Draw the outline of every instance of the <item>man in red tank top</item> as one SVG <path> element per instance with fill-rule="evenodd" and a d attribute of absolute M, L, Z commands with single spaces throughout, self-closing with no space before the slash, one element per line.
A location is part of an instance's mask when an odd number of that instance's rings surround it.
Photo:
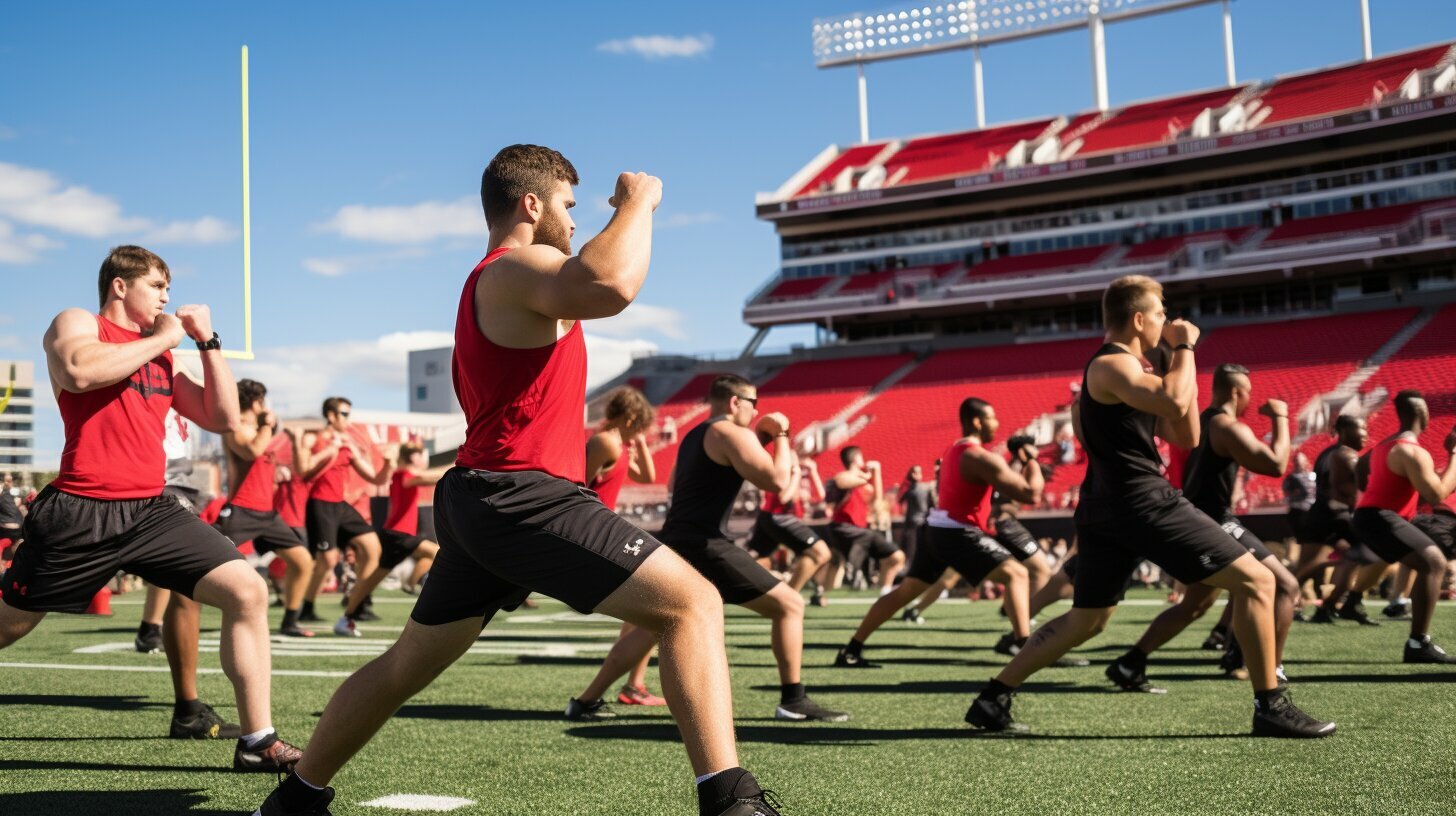
<path fill-rule="evenodd" d="M 848 446 L 839 453 L 844 469 L 832 478 L 831 487 L 836 499 L 828 536 L 840 558 L 861 570 L 866 567 L 869 557 L 878 560 L 880 593 L 889 592 L 906 561 L 904 552 L 883 532 L 870 528 L 870 516 L 879 506 L 884 496 L 882 472 L 878 461 L 867 462 L 859 446 Z"/>
<path fill-rule="evenodd" d="M 1044 484 L 1042 471 L 1030 446 L 1017 449 L 1014 470 L 1003 457 L 984 448 L 994 439 L 999 426 L 993 405 L 971 396 L 961 403 L 958 413 L 963 436 L 948 448 L 937 482 L 938 495 L 906 580 L 872 604 L 850 642 L 838 652 L 834 665 L 844 668 L 878 668 L 862 656 L 863 644 L 873 632 L 938 581 L 947 569 L 953 568 L 974 586 L 986 580 L 1006 583 L 1013 631 L 1013 644 L 1018 650 L 1030 635 L 1028 570 L 1009 549 L 993 537 L 992 496 L 993 490 L 1012 500 L 1032 504 L 1039 503 Z"/>
<path fill-rule="evenodd" d="M 436 485 L 448 469 L 427 469 L 424 450 L 418 443 L 405 443 L 398 448 L 396 464 L 389 476 L 389 511 L 380 540 L 381 549 L 379 563 L 372 571 L 360 574 L 357 583 L 350 593 L 343 615 L 332 629 L 337 636 L 360 637 L 356 624 L 370 594 L 391 572 L 408 558 L 415 558 L 412 576 L 406 587 L 413 587 L 431 568 L 439 546 L 433 541 L 418 534 L 420 489 Z"/>
<path fill-rule="evenodd" d="M 273 733 L 270 708 L 270 661 L 266 585 L 225 537 L 203 522 L 175 498 L 163 494 L 165 477 L 164 420 L 170 407 L 202 428 L 221 433 L 237 426 L 237 393 L 206 306 L 187 305 L 167 314 L 170 273 L 162 259 L 140 247 L 124 246 L 113 249 L 99 270 L 100 313 L 70 308 L 56 317 L 43 340 L 51 381 L 66 430 L 60 475 L 40 494 L 25 522 L 25 544 L 2 581 L 4 603 L 0 605 L 0 649 L 25 636 L 51 611 L 78 612 L 120 570 L 139 576 L 153 584 L 222 610 L 222 663 L 236 693 L 242 733 L 234 752 L 234 769 L 272 772 L 290 769 L 302 754 Z M 171 349 L 190 337 L 200 351 L 204 381 L 174 367 Z"/>
<path fill-rule="evenodd" d="M 464 282 L 457 314 L 452 378 L 468 425 L 457 462 L 434 491 L 440 553 L 402 634 L 386 653 L 358 670 L 334 695 L 316 729 L 304 760 L 263 805 L 263 816 L 324 811 L 333 791 L 325 786 L 401 705 L 469 649 L 496 611 L 515 608 L 532 590 L 555 597 L 584 613 L 595 611 L 644 627 L 660 635 L 664 690 L 698 781 L 699 812 L 705 816 L 778 816 L 771 797 L 737 762 L 721 599 L 714 586 L 680 556 L 614 514 L 585 489 L 585 451 L 580 438 L 585 400 L 586 353 L 580 321 L 617 315 L 635 299 L 649 268 L 653 212 L 661 198 L 661 181 L 645 174 L 623 173 L 609 202 L 615 212 L 602 233 L 571 255 L 574 167 L 557 151 L 534 145 L 513 145 L 497 153 L 482 175 L 481 194 L 489 232 L 489 253 Z"/>
<path fill-rule="evenodd" d="M 655 410 L 640 390 L 629 386 L 624 386 L 613 391 L 608 398 L 603 426 L 588 439 L 586 447 L 586 471 L 590 489 L 596 492 L 605 506 L 616 511 L 620 489 L 628 479 L 640 484 L 650 484 L 656 481 L 655 463 L 645 435 L 655 416 Z M 666 706 L 665 699 L 650 692 L 645 683 L 651 656 L 650 650 L 631 670 L 629 677 L 618 693 L 617 700 L 624 705 Z M 619 633 L 619 639 L 625 637 L 638 627 L 624 622 Z"/>
<path fill-rule="evenodd" d="M 764 491 L 752 532 L 746 546 L 766 569 L 771 566 L 771 558 L 781 546 L 795 556 L 786 583 L 796 592 L 800 591 L 817 572 L 831 561 L 832 554 L 827 543 L 804 521 L 805 507 L 810 501 L 823 501 L 825 490 L 813 459 L 802 459 L 794 451 L 794 467 L 789 481 L 790 489 L 783 493 Z M 759 433 L 759 439 L 767 447 L 775 442 Z"/>
<path fill-rule="evenodd" d="M 277 433 L 277 417 L 266 406 L 266 387 L 258 381 L 244 378 L 237 383 L 240 409 L 240 427 L 223 435 L 229 478 L 229 501 L 219 514 L 217 529 L 238 545 L 251 541 L 258 555 L 271 552 L 286 565 L 283 596 L 284 612 L 278 634 L 293 637 L 310 637 L 314 634 L 298 626 L 299 612 L 314 564 L 305 541 L 283 521 L 275 509 L 277 487 L 276 470 L 280 451 L 291 446 L 292 436 Z"/>
<path fill-rule="evenodd" d="M 329 573 L 333 571 L 340 559 L 340 547 L 346 544 L 354 549 L 356 575 L 363 576 L 372 572 L 379 562 L 380 540 L 372 526 L 345 497 L 345 478 L 351 470 L 367 481 L 375 482 L 378 477 L 370 457 L 351 434 L 352 403 L 344 397 L 329 397 L 323 403 L 321 411 L 327 425 L 319 433 L 313 446 L 303 450 L 302 463 L 299 468 L 311 486 L 305 514 L 308 543 L 314 554 L 315 565 L 300 614 L 300 621 L 315 622 L 321 620 L 315 609 L 316 599 Z"/>
<path fill-rule="evenodd" d="M 1419 438 L 1431 424 L 1430 410 L 1420 391 L 1404 389 L 1393 400 L 1401 431 L 1377 444 L 1361 457 L 1357 470 L 1363 490 L 1351 521 L 1363 544 L 1387 563 L 1402 563 L 1417 572 L 1412 594 L 1410 633 L 1403 652 L 1404 663 L 1456 664 L 1456 658 L 1431 641 L 1429 631 L 1448 562 L 1437 542 L 1411 522 L 1421 500 L 1440 506 L 1456 489 L 1456 428 L 1444 438 L 1443 448 L 1448 458 L 1443 474 L 1437 474 L 1431 454 L 1419 444 Z"/>

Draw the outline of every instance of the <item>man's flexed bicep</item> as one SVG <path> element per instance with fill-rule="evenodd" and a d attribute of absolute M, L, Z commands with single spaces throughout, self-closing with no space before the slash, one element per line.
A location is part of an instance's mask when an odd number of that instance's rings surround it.
<path fill-rule="evenodd" d="M 177 345 L 184 336 L 182 326 L 175 316 L 164 313 L 158 316 L 151 335 L 125 343 L 103 343 L 99 338 L 97 318 L 83 309 L 75 308 L 63 311 L 54 319 L 43 340 L 49 372 L 54 383 L 62 390 L 80 393 L 107 387 L 130 377 L 148 362 Z"/>

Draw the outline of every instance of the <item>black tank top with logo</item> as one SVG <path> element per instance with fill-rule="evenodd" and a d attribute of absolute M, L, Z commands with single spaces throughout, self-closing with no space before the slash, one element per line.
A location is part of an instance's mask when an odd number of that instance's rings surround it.
<path fill-rule="evenodd" d="M 1216 520 L 1220 520 L 1230 511 L 1233 501 L 1233 492 L 1239 467 L 1234 459 L 1219 454 L 1212 448 L 1211 421 L 1220 409 L 1211 406 L 1200 414 L 1200 442 L 1190 457 L 1184 479 L 1183 490 L 1185 497 L 1197 508 Z"/>
<path fill-rule="evenodd" d="M 682 441 L 676 462 L 671 503 L 661 534 L 664 541 L 691 541 L 726 537 L 725 529 L 735 500 L 745 481 L 732 465 L 721 465 L 711 459 L 706 452 L 704 442 L 710 425 L 719 419 L 702 423 L 686 434 Z"/>
<path fill-rule="evenodd" d="M 1086 367 L 1079 399 L 1080 418 L 1084 448 L 1087 454 L 1088 465 L 1075 515 L 1076 522 L 1087 524 L 1116 521 L 1125 512 L 1134 512 L 1147 501 L 1164 500 L 1172 489 L 1162 474 L 1162 461 L 1154 441 L 1157 417 L 1125 403 L 1111 404 L 1100 403 L 1091 397 L 1086 375 L 1092 361 L 1111 354 L 1132 354 L 1128 350 L 1108 342 L 1098 350 Z"/>

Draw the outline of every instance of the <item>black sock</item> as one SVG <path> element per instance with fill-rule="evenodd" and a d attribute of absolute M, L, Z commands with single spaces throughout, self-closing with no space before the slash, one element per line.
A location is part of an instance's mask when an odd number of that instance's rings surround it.
<path fill-rule="evenodd" d="M 139 626 L 137 634 L 140 636 L 144 636 L 160 632 L 161 627 L 160 624 L 156 624 L 143 621 Z"/>
<path fill-rule="evenodd" d="M 196 715 L 203 710 L 203 704 L 197 699 L 189 700 L 177 700 L 174 704 L 174 716 L 178 718 L 182 718 Z"/>
<path fill-rule="evenodd" d="M 315 613 L 314 602 L 310 600 L 305 600 L 302 604 L 300 614 L 308 614 L 312 615 Z"/>
<path fill-rule="evenodd" d="M 980 697 L 988 699 L 999 695 L 1013 693 L 1015 689 L 1003 683 L 997 679 L 992 678 L 980 693 Z"/>
<path fill-rule="evenodd" d="M 700 816 L 716 816 L 723 810 L 725 805 L 735 799 L 748 798 L 761 794 L 761 789 L 752 775 L 740 766 L 720 772 L 698 784 L 697 789 Z"/>
<path fill-rule="evenodd" d="M 805 685 L 801 682 L 781 684 L 781 703 L 791 703 L 801 700 L 806 697 Z"/>
<path fill-rule="evenodd" d="M 322 794 L 322 790 L 315 788 L 304 782 L 294 773 L 290 773 L 279 786 L 278 790 L 281 803 L 286 811 L 299 811 L 304 810 L 315 803 Z"/>
<path fill-rule="evenodd" d="M 1129 651 L 1120 658 L 1120 662 L 1135 668 L 1146 668 L 1148 655 L 1140 649 L 1136 647 L 1132 647 Z"/>
<path fill-rule="evenodd" d="M 281 628 L 288 628 L 291 626 L 296 626 L 298 622 L 299 610 L 293 610 L 285 609 L 282 620 Z"/>
<path fill-rule="evenodd" d="M 1265 704 L 1281 696 L 1285 693 L 1287 686 L 1283 684 L 1278 684 L 1275 688 L 1265 691 L 1255 691 L 1255 699 L 1257 703 Z"/>
<path fill-rule="evenodd" d="M 857 656 L 860 656 L 865 642 L 852 638 L 845 647 L 846 654 Z"/>

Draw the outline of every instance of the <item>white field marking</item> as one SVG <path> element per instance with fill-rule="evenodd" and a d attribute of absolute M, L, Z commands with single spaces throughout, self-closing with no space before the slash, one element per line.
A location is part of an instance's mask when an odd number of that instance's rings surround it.
<path fill-rule="evenodd" d="M 382 639 L 346 639 L 325 635 L 312 639 L 289 638 L 274 640 L 272 651 L 272 657 L 312 657 L 377 656 L 387 650 L 395 641 Z M 612 642 L 604 640 L 595 644 L 571 644 L 555 642 L 496 644 L 476 643 L 467 651 L 471 654 L 546 657 L 574 657 L 584 653 L 603 654 L 610 650 Z M 78 654 L 108 654 L 134 651 L 134 644 L 127 642 L 110 642 L 81 647 L 72 651 Z M 199 652 L 216 653 L 220 651 L 220 642 L 216 639 L 203 638 L 199 642 Z"/>
<path fill-rule="evenodd" d="M 165 666 L 86 665 L 86 664 L 23 663 L 2 662 L 0 669 L 7 668 L 38 670 L 103 671 L 122 672 L 170 673 L 170 669 Z M 340 671 L 284 670 L 274 669 L 271 674 L 278 676 L 337 678 L 348 678 L 353 672 Z M 222 668 L 197 668 L 199 674 L 223 674 Z"/>
<path fill-rule="evenodd" d="M 475 804 L 474 800 L 462 798 L 415 794 L 395 794 L 360 803 L 363 806 L 418 811 L 449 811 Z"/>

